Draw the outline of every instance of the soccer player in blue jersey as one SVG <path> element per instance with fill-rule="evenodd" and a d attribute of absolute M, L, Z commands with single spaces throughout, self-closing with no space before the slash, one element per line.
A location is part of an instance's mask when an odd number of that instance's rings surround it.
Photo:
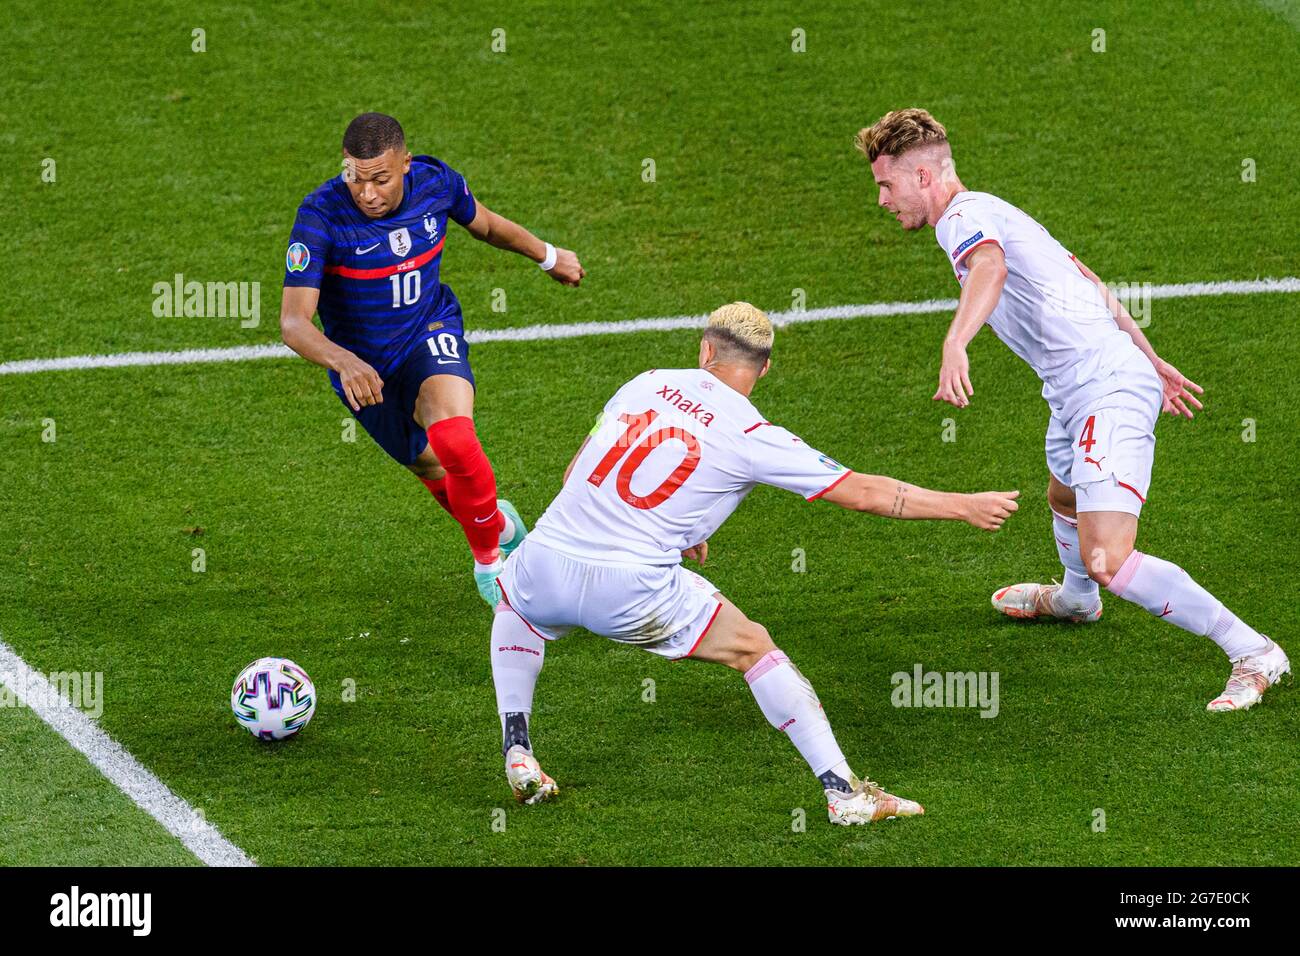
<path fill-rule="evenodd" d="M 475 238 L 530 258 L 557 282 L 576 287 L 586 274 L 574 252 L 555 247 L 477 202 L 461 175 L 436 157 L 410 155 L 401 125 L 391 116 L 368 112 L 353 119 L 343 137 L 344 172 L 316 189 L 300 205 L 288 247 L 280 323 L 283 341 L 305 359 L 328 369 L 333 389 L 376 442 L 394 459 L 411 470 L 462 527 L 473 555 L 478 593 L 493 607 L 500 599 L 496 581 L 502 558 L 517 546 L 528 530 L 511 503 L 496 498 L 495 473 L 477 438 L 472 418 L 475 389 L 460 304 L 451 289 L 440 281 L 440 260 L 450 219 Z M 311 321 L 319 312 L 324 333 Z"/>

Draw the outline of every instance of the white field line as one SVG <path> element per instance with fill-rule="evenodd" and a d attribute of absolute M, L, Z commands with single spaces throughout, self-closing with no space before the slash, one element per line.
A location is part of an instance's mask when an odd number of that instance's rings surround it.
<path fill-rule="evenodd" d="M 176 795 L 120 745 L 99 728 L 93 720 L 76 708 L 42 675 L 32 669 L 5 642 L 0 642 L 0 682 L 8 686 L 18 701 L 29 708 L 87 758 L 108 780 L 157 821 L 203 863 L 210 866 L 248 867 L 256 865 L 188 803 Z"/>
<path fill-rule="evenodd" d="M 247 346 L 74 356 L 58 358 L 18 360 L 0 363 L 0 375 L 28 374 L 52 371 L 239 361 L 293 357 L 294 353 L 281 343 Z M 471 343 L 549 340 L 652 331 L 665 331 L 703 327 L 708 316 L 701 314 L 601 322 L 562 324 L 543 324 L 495 330 L 472 329 L 465 337 Z M 897 302 L 850 305 L 771 313 L 772 322 L 779 325 L 870 317 L 931 314 L 954 311 L 957 299 L 939 299 L 916 302 Z M 1252 280 L 1151 285 L 1149 292 L 1152 299 L 1300 292 L 1300 277 Z"/>

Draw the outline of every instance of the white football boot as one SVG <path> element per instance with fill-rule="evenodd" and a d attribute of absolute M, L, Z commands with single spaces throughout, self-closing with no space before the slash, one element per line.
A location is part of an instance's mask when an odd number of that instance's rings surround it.
<path fill-rule="evenodd" d="M 521 745 L 517 744 L 508 749 L 505 759 L 506 777 L 517 801 L 531 805 L 551 799 L 560 792 L 557 783 L 543 771 L 533 754 Z"/>
<path fill-rule="evenodd" d="M 991 596 L 992 606 L 1001 613 L 1016 619 L 1033 619 L 1041 617 L 1050 617 L 1067 620 L 1075 623 L 1094 622 L 1102 617 L 1102 603 L 1099 597 L 1094 607 L 1071 606 L 1057 600 L 1057 596 L 1061 588 L 1061 584 L 1042 585 L 1034 583 L 1023 583 L 1002 588 Z"/>
<path fill-rule="evenodd" d="M 1279 645 L 1273 642 L 1271 648 L 1262 655 L 1244 657 L 1232 662 L 1232 671 L 1223 694 L 1207 704 L 1207 710 L 1213 712 L 1241 710 L 1248 709 L 1260 700 L 1267 689 L 1281 680 L 1282 676 L 1292 673 L 1288 657 Z"/>
<path fill-rule="evenodd" d="M 875 821 L 903 816 L 923 815 L 925 811 L 920 804 L 887 793 L 871 780 L 858 781 L 855 777 L 851 782 L 854 788 L 852 792 L 847 793 L 829 789 L 824 791 L 827 799 L 829 821 L 833 824 L 845 826 L 867 824 Z"/>

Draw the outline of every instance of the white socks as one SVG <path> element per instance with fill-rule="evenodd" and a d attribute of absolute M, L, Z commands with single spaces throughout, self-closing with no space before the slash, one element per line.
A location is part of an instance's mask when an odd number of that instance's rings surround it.
<path fill-rule="evenodd" d="M 780 650 L 774 650 L 759 660 L 744 676 L 763 714 L 774 727 L 786 733 L 817 776 L 832 772 L 848 782 L 852 776 L 815 692 L 809 683 Z M 534 689 L 544 661 L 545 643 L 514 611 L 506 609 L 495 614 L 491 638 L 490 657 L 498 711 L 504 726 L 507 713 L 531 715 Z"/>
<path fill-rule="evenodd" d="M 1212 595 L 1193 580 L 1183 569 L 1169 562 L 1134 550 L 1116 573 L 1108 586 L 1109 591 L 1192 633 L 1209 637 L 1224 650 L 1230 660 L 1268 652 L 1271 643 L 1237 618 Z"/>
<path fill-rule="evenodd" d="M 765 655 L 744 675 L 763 715 L 777 730 L 785 732 L 818 777 L 830 771 L 847 781 L 852 775 L 816 694 L 811 685 L 781 650 L 777 649 Z"/>
<path fill-rule="evenodd" d="M 1266 653 L 1270 646 L 1269 641 L 1241 621 L 1177 565 L 1134 550 L 1116 573 L 1107 589 L 1118 596 L 1141 606 L 1151 613 L 1195 634 L 1210 637 L 1234 661 L 1244 656 Z M 1095 606 L 1099 596 L 1098 584 L 1088 577 L 1085 556 L 1081 554 L 1076 520 L 1067 518 L 1053 511 L 1053 529 L 1059 557 L 1065 570 L 1064 582 L 1055 599 L 1063 606 L 1089 608 Z"/>
<path fill-rule="evenodd" d="M 505 609 L 495 614 L 491 638 L 490 657 L 499 714 L 518 713 L 531 714 L 534 689 L 543 664 L 545 642 L 527 626 L 521 618 L 511 610 Z"/>
<path fill-rule="evenodd" d="M 1076 520 L 1064 517 L 1053 510 L 1053 531 L 1060 560 L 1064 568 L 1063 584 L 1057 596 L 1062 605 L 1087 609 L 1095 607 L 1099 599 L 1099 589 L 1097 583 L 1090 578 L 1081 553 Z"/>

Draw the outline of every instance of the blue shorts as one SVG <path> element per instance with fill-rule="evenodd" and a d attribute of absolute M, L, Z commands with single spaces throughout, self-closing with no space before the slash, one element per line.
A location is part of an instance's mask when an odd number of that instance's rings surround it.
<path fill-rule="evenodd" d="M 460 333 L 443 331 L 416 342 L 393 373 L 384 378 L 381 403 L 362 408 L 353 414 L 370 436 L 394 459 L 402 465 L 411 465 L 428 447 L 427 433 L 414 419 L 415 404 L 423 382 L 433 375 L 454 375 L 465 379 L 474 387 L 475 381 L 469 362 L 469 345 Z M 351 411 L 336 374 L 332 371 L 328 374 L 336 393 Z"/>

